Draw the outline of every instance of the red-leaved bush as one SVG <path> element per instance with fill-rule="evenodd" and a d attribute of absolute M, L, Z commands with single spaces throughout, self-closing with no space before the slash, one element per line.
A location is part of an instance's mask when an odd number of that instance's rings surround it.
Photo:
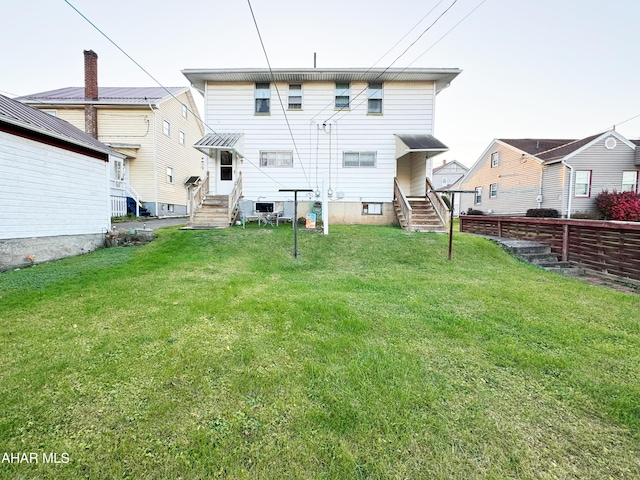
<path fill-rule="evenodd" d="M 605 219 L 623 221 L 640 221 L 640 194 L 628 191 L 622 192 L 614 191 L 610 193 L 606 189 L 596 196 L 596 206 L 599 212 L 603 215 Z"/>

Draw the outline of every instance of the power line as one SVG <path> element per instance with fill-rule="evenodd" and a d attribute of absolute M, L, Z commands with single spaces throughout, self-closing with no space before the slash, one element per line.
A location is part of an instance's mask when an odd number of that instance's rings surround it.
<path fill-rule="evenodd" d="M 204 126 L 212 133 L 220 135 L 200 117 L 199 113 L 193 112 L 187 105 L 183 103 L 169 90 L 158 80 L 143 67 L 113 40 L 72 4 L 71 4 L 69 0 L 64 0 L 68 5 L 104 37 L 148 76 L 170 95 L 174 99 L 186 107 L 189 112 Z M 249 158 L 243 157 L 250 164 L 256 168 L 260 173 L 268 178 L 278 185 L 284 188 L 284 185 L 282 184 L 252 162 Z"/>
<path fill-rule="evenodd" d="M 268 67 L 271 74 L 276 91 L 290 136 L 292 140 L 296 154 L 306 180 L 309 186 L 311 185 L 302 161 L 300 157 L 298 149 L 290 124 L 278 87 L 274 72 L 273 72 L 265 46 L 262 38 L 250 0 L 247 0 L 255 27 L 257 32 Z"/>

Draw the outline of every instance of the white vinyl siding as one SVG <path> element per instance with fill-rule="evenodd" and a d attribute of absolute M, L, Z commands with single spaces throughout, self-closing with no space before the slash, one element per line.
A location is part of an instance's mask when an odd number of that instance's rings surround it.
<path fill-rule="evenodd" d="M 68 235 L 99 234 L 107 231 L 110 225 L 110 203 L 108 191 L 109 163 L 103 161 L 0 131 L 0 171 L 4 172 L 0 179 L 0 203 L 2 207 L 0 218 L 0 239 L 59 236 Z M 29 188 L 24 187 L 27 178 Z"/>

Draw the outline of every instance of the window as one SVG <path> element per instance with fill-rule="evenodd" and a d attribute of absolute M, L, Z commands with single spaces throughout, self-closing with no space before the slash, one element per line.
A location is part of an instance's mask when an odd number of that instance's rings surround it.
<path fill-rule="evenodd" d="M 497 185 L 495 182 L 494 184 L 490 184 L 490 188 L 489 197 L 492 198 L 496 198 L 497 196 Z"/>
<path fill-rule="evenodd" d="M 186 140 L 185 133 L 182 131 L 180 131 L 179 134 L 179 140 L 180 144 L 184 145 L 186 144 Z"/>
<path fill-rule="evenodd" d="M 174 212 L 174 204 L 167 204 L 167 211 L 170 212 Z"/>
<path fill-rule="evenodd" d="M 456 173 L 457 171 L 457 164 L 453 163 L 452 162 L 450 166 L 450 170 L 452 173 Z"/>
<path fill-rule="evenodd" d="M 233 181 L 233 152 L 226 150 L 220 150 L 220 181 Z"/>
<path fill-rule="evenodd" d="M 167 120 L 163 120 L 163 132 L 166 136 L 170 136 L 170 124 Z"/>
<path fill-rule="evenodd" d="M 447 186 L 448 184 L 447 178 L 445 177 L 443 177 L 442 180 L 442 186 Z"/>
<path fill-rule="evenodd" d="M 343 152 L 343 167 L 376 167 L 376 152 Z"/>
<path fill-rule="evenodd" d="M 174 172 L 172 167 L 167 167 L 166 172 L 166 177 L 167 183 L 174 183 Z"/>
<path fill-rule="evenodd" d="M 292 151 L 261 151 L 260 154 L 260 167 L 293 167 L 293 156 Z"/>
<path fill-rule="evenodd" d="M 382 114 L 383 87 L 382 83 L 370 83 L 368 86 L 368 114 Z"/>
<path fill-rule="evenodd" d="M 621 191 L 626 191 L 637 192 L 638 171 L 624 171 L 622 175 L 622 186 Z"/>
<path fill-rule="evenodd" d="M 382 203 L 362 203 L 362 215 L 382 215 Z"/>
<path fill-rule="evenodd" d="M 186 105 L 184 104 L 182 104 L 182 116 L 186 119 L 188 116 L 188 109 Z"/>
<path fill-rule="evenodd" d="M 288 109 L 294 110 L 298 110 L 302 109 L 302 84 L 290 84 L 289 86 Z"/>
<path fill-rule="evenodd" d="M 255 114 L 270 114 L 270 83 L 255 83 Z"/>
<path fill-rule="evenodd" d="M 336 82 L 335 87 L 335 109 L 348 109 L 350 105 L 350 83 L 340 83 Z"/>
<path fill-rule="evenodd" d="M 52 116 L 56 117 L 58 116 L 57 111 L 58 110 L 44 109 L 40 111 L 42 111 Z"/>
<path fill-rule="evenodd" d="M 481 204 L 482 196 L 482 187 L 475 187 L 474 202 L 474 204 Z"/>
<path fill-rule="evenodd" d="M 116 158 L 113 161 L 112 179 L 119 181 L 123 181 L 125 177 L 124 162 L 124 160 Z"/>
<path fill-rule="evenodd" d="M 575 197 L 590 197 L 591 175 L 591 171 L 576 171 L 575 178 Z"/>
<path fill-rule="evenodd" d="M 493 168 L 498 166 L 499 164 L 499 152 L 495 152 L 491 154 L 491 167 Z"/>

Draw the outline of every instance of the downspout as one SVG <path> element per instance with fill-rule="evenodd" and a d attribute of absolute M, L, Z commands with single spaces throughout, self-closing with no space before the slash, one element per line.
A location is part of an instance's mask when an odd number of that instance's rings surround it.
<path fill-rule="evenodd" d="M 570 165 L 566 163 L 564 159 L 563 159 L 561 163 L 570 169 L 570 176 L 568 193 L 567 208 L 567 219 L 571 219 L 571 209 L 572 203 L 571 205 L 572 198 L 573 186 L 574 168 Z"/>
<path fill-rule="evenodd" d="M 542 204 L 543 196 L 542 198 L 543 192 L 543 176 L 544 166 L 542 163 L 541 167 L 539 185 L 539 193 L 538 197 L 537 208 L 540 209 Z"/>
<path fill-rule="evenodd" d="M 153 107 L 149 101 L 148 105 L 151 110 L 153 115 L 153 158 L 154 180 L 155 209 L 156 217 L 159 217 L 158 191 L 158 182 L 157 159 L 157 144 L 156 127 L 157 129 L 156 120 L 156 113 Z"/>

